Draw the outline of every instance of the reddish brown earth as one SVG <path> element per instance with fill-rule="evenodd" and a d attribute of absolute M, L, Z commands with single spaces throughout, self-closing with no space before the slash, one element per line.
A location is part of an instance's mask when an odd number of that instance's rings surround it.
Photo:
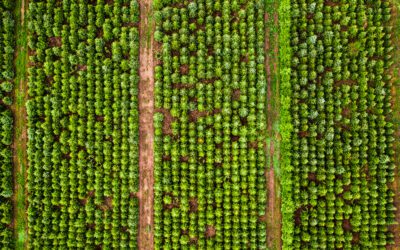
<path fill-rule="evenodd" d="M 210 238 L 215 237 L 216 233 L 216 229 L 212 226 L 207 226 L 205 234 L 206 236 L 206 238 Z"/>
<path fill-rule="evenodd" d="M 62 46 L 62 42 L 61 37 L 50 37 L 49 40 L 49 46 L 52 47 L 60 47 Z"/>
<path fill-rule="evenodd" d="M 140 26 L 139 30 L 140 34 L 140 71 L 139 94 L 139 165 L 140 176 L 138 197 L 140 205 L 140 217 L 139 226 L 138 247 L 143 250 L 154 249 L 154 239 L 153 225 L 154 223 L 153 210 L 154 190 L 153 192 L 154 176 L 153 168 L 154 162 L 154 154 L 153 150 L 154 140 L 154 126 L 153 122 L 154 108 L 154 72 L 153 70 L 155 65 L 153 51 L 154 44 L 153 33 L 154 23 L 151 19 L 152 13 L 152 0 L 139 0 L 140 8 Z"/>
<path fill-rule="evenodd" d="M 342 225 L 343 229 L 347 232 L 350 232 L 352 228 L 351 225 L 350 220 L 346 219 L 344 219 L 343 222 L 343 227 Z"/>
<path fill-rule="evenodd" d="M 163 122 L 163 134 L 166 135 L 173 135 L 171 125 L 173 121 L 173 118 L 169 111 L 165 109 L 155 109 L 155 112 L 162 113 L 164 117 Z"/>
<path fill-rule="evenodd" d="M 330 0 L 327 0 L 326 2 L 325 0 L 325 5 L 330 6 L 332 7 L 337 6 L 340 4 Z"/>
<path fill-rule="evenodd" d="M 195 111 L 190 111 L 189 113 L 189 117 L 190 121 L 195 122 L 201 117 L 205 117 L 210 114 L 209 113 L 208 111 L 203 111 L 193 110 Z"/>
<path fill-rule="evenodd" d="M 191 198 L 190 201 L 190 212 L 194 212 L 194 213 L 198 211 L 198 202 L 196 198 Z"/>
<path fill-rule="evenodd" d="M 353 232 L 352 244 L 356 245 L 354 244 L 359 244 L 360 237 L 360 233 L 356 232 Z"/>

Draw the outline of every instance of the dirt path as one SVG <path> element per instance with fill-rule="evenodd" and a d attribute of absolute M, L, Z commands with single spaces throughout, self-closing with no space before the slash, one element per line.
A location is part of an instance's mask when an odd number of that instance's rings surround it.
<path fill-rule="evenodd" d="M 271 140 L 269 153 L 270 163 L 269 169 L 267 173 L 268 191 L 267 221 L 267 245 L 269 249 L 281 249 L 281 228 L 282 224 L 281 222 L 280 203 L 280 199 L 277 190 L 279 187 L 279 183 L 275 174 L 274 163 L 272 158 L 275 156 L 274 142 Z"/>
<path fill-rule="evenodd" d="M 20 22 L 23 27 L 25 20 L 25 1 L 27 4 L 27 1 L 21 0 L 18 1 L 21 2 L 20 13 L 21 13 L 20 18 Z"/>
<path fill-rule="evenodd" d="M 281 215 L 280 200 L 279 167 L 279 157 L 280 153 L 279 148 L 279 104 L 280 98 L 278 75 L 278 62 L 279 58 L 278 43 L 278 16 L 277 12 L 278 2 L 275 1 L 267 5 L 267 12 L 265 16 L 266 28 L 266 36 L 265 47 L 266 55 L 265 64 L 267 76 L 267 127 L 268 131 L 267 146 L 268 169 L 266 173 L 268 192 L 268 202 L 266 210 L 267 220 L 267 245 L 269 249 L 282 249 L 281 232 Z"/>
<path fill-rule="evenodd" d="M 17 21 L 16 24 L 16 40 L 17 47 L 15 53 L 15 72 L 16 70 L 15 85 L 13 95 L 13 104 L 11 107 L 14 117 L 14 137 L 12 146 L 13 154 L 13 161 L 14 171 L 13 175 L 14 179 L 14 194 L 13 198 L 14 218 L 14 224 L 16 244 L 16 249 L 26 249 L 28 240 L 27 233 L 27 219 L 26 215 L 27 201 L 26 199 L 27 195 L 26 183 L 27 173 L 26 169 L 28 165 L 27 158 L 27 115 L 25 106 L 28 96 L 27 76 L 26 76 L 28 60 L 27 33 L 27 25 L 25 21 L 25 10 L 28 6 L 28 0 L 18 0 L 15 9 L 14 14 Z"/>
<path fill-rule="evenodd" d="M 153 122 L 154 108 L 154 77 L 153 36 L 154 22 L 152 18 L 152 0 L 140 0 L 140 40 L 140 72 L 139 95 L 139 167 L 140 175 L 139 188 L 140 216 L 138 245 L 141 250 L 150 250 L 154 248 L 154 238 L 153 225 L 154 219 L 153 214 L 153 210 L 154 190 L 153 192 L 154 176 L 153 168 L 154 162 L 154 154 L 153 150 L 154 140 L 154 126 Z"/>

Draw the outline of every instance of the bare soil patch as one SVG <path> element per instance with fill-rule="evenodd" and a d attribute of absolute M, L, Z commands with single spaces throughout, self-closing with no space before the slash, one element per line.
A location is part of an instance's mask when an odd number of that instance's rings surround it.
<path fill-rule="evenodd" d="M 306 206 L 302 206 L 298 208 L 297 208 L 294 214 L 295 225 L 299 226 L 301 223 L 301 216 L 302 212 L 307 210 L 311 208 L 313 206 L 309 205 L 304 205 Z"/>
<path fill-rule="evenodd" d="M 334 86 L 338 87 L 342 85 L 347 85 L 351 86 L 356 84 L 357 82 L 354 80 L 349 79 L 345 80 L 341 80 L 337 81 L 334 82 Z"/>
<path fill-rule="evenodd" d="M 189 69 L 188 65 L 181 65 L 180 68 L 180 74 L 183 75 L 187 75 L 189 71 Z"/>
<path fill-rule="evenodd" d="M 87 65 L 78 65 L 77 68 L 79 71 L 86 71 L 87 69 Z"/>
<path fill-rule="evenodd" d="M 352 244 L 355 245 L 359 244 L 360 238 L 360 233 L 356 232 L 353 232 Z"/>
<path fill-rule="evenodd" d="M 331 1 L 332 0 L 328 0 L 324 2 L 325 5 L 333 7 L 336 6 L 340 5 L 340 3 Z"/>
<path fill-rule="evenodd" d="M 195 122 L 201 117 L 205 117 L 211 115 L 217 114 L 221 112 L 221 110 L 220 109 L 216 109 L 211 112 L 212 111 L 204 111 L 194 110 L 189 112 L 189 117 L 190 121 Z"/>
<path fill-rule="evenodd" d="M 241 93 L 240 89 L 236 89 L 233 91 L 232 98 L 232 99 L 236 101 L 240 99 Z"/>
<path fill-rule="evenodd" d="M 190 84 L 186 84 L 178 83 L 177 84 L 173 84 L 172 87 L 172 88 L 177 89 L 192 89 L 196 86 Z"/>
<path fill-rule="evenodd" d="M 210 238 L 215 237 L 216 233 L 216 229 L 212 226 L 208 226 L 207 225 L 205 234 L 207 238 Z"/>
<path fill-rule="evenodd" d="M 48 42 L 50 47 L 60 47 L 62 46 L 62 42 L 61 37 L 50 37 Z"/>
<path fill-rule="evenodd" d="M 190 212 L 195 212 L 193 213 L 197 212 L 198 208 L 198 203 L 197 198 L 191 198 L 190 201 Z"/>
<path fill-rule="evenodd" d="M 308 180 L 311 181 L 317 182 L 315 181 L 317 181 L 317 177 L 315 173 L 308 173 Z"/>
<path fill-rule="evenodd" d="M 163 120 L 163 126 L 162 131 L 163 129 L 163 135 L 173 135 L 171 125 L 174 119 L 173 118 L 169 111 L 165 109 L 156 109 L 155 112 L 162 113 L 164 117 Z"/>
<path fill-rule="evenodd" d="M 350 221 L 351 220 L 345 219 L 343 221 L 343 229 L 348 232 L 349 232 L 353 229 L 352 228 Z"/>
<path fill-rule="evenodd" d="M 304 138 L 309 136 L 309 132 L 307 131 L 300 131 L 298 134 L 299 137 Z"/>
<path fill-rule="evenodd" d="M 201 111 L 195 110 L 194 111 L 190 111 L 189 113 L 190 121 L 195 122 L 201 117 L 205 117 L 205 116 L 209 115 L 209 112 L 205 111 Z"/>

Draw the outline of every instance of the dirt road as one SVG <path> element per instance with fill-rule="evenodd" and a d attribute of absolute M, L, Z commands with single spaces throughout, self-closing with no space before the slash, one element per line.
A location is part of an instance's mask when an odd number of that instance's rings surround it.
<path fill-rule="evenodd" d="M 278 62 L 279 58 L 278 43 L 278 15 L 277 11 L 278 3 L 279 2 L 275 1 L 267 6 L 268 11 L 265 16 L 266 28 L 266 35 L 265 46 L 266 58 L 265 63 L 267 78 L 267 123 L 267 133 L 269 145 L 267 147 L 268 168 L 266 172 L 266 177 L 268 192 L 268 202 L 266 210 L 267 230 L 267 245 L 269 249 L 282 249 L 281 232 L 281 218 L 279 174 L 275 171 L 279 171 L 279 132 L 277 124 L 279 121 L 279 101 L 280 97 L 278 75 Z"/>
<path fill-rule="evenodd" d="M 154 23 L 152 19 L 152 0 L 140 0 L 140 40 L 140 72 L 139 95 L 139 166 L 140 175 L 139 188 L 140 211 L 139 234 L 138 243 L 139 249 L 148 250 L 154 248 L 154 239 L 153 224 L 154 222 L 153 213 L 154 190 L 153 192 L 154 176 L 153 168 L 154 162 L 154 154 L 153 150 L 154 140 L 154 126 L 153 122 L 154 106 L 154 78 L 153 35 Z"/>

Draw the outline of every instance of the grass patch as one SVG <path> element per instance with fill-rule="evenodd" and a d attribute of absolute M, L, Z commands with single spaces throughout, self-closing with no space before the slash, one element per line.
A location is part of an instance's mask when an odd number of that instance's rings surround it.
<path fill-rule="evenodd" d="M 26 190 L 25 185 L 27 160 L 26 155 L 26 138 L 24 138 L 24 133 L 26 130 L 26 112 L 25 107 L 27 92 L 26 79 L 28 57 L 27 36 L 27 30 L 26 11 L 28 8 L 28 0 L 18 0 L 15 5 L 14 14 L 16 22 L 16 42 L 15 65 L 16 74 L 14 88 L 14 104 L 11 106 L 14 113 L 14 155 L 15 197 L 14 211 L 15 221 L 15 225 L 16 249 L 26 249 L 27 239 L 26 197 Z"/>

